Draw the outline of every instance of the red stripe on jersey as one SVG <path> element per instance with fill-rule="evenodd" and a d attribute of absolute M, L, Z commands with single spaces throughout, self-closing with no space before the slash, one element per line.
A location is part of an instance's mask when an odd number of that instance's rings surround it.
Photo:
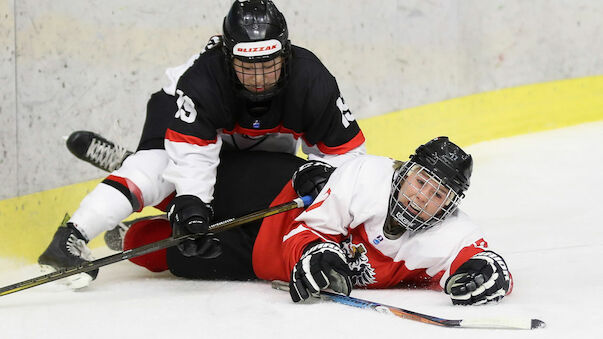
<path fill-rule="evenodd" d="M 488 245 L 486 241 L 482 238 L 477 241 L 471 245 L 463 248 L 459 253 L 451 265 L 450 271 L 451 275 L 464 263 L 469 260 L 473 256 L 481 252 L 488 250 Z M 512 292 L 514 285 L 512 274 L 509 271 L 509 276 L 510 280 L 509 284 L 509 289 L 506 294 L 507 296 Z"/>
<path fill-rule="evenodd" d="M 156 208 L 164 212 L 167 212 L 167 208 L 169 204 L 175 198 L 176 194 L 176 192 L 173 192 L 158 204 L 154 206 Z"/>
<path fill-rule="evenodd" d="M 110 174 L 105 180 L 105 181 L 109 180 L 118 183 L 127 188 L 130 193 L 130 197 L 128 197 L 132 204 L 133 208 L 136 212 L 140 212 L 144 206 L 144 202 L 141 190 L 139 188 L 137 185 L 127 178 L 115 176 Z M 133 198 L 137 200 L 133 202 L 131 199 Z"/>
<path fill-rule="evenodd" d="M 306 209 L 306 211 L 310 211 L 321 206 L 324 202 L 330 195 L 331 193 L 331 189 L 329 188 L 326 193 L 327 195 L 324 199 L 320 201 L 313 204 Z"/>
<path fill-rule="evenodd" d="M 487 248 L 487 243 L 483 238 L 470 245 L 460 250 L 456 257 L 451 265 L 450 270 L 451 275 L 454 274 L 459 267 L 473 256 L 477 254 L 486 250 Z"/>
<path fill-rule="evenodd" d="M 273 128 L 269 129 L 252 129 L 244 128 L 237 124 L 235 126 L 232 130 L 223 129 L 223 133 L 228 134 L 241 134 L 255 137 L 273 133 L 278 133 L 289 134 L 293 135 L 296 139 L 303 135 L 303 133 L 298 133 L 291 129 L 287 128 L 282 125 L 279 125 Z"/>
<path fill-rule="evenodd" d="M 170 129 L 166 129 L 165 139 L 173 142 L 186 143 L 201 146 L 205 146 L 216 143 L 217 139 L 208 140 L 200 138 L 179 133 Z"/>
<path fill-rule="evenodd" d="M 332 147 L 328 146 L 321 142 L 318 143 L 317 146 L 320 151 L 325 154 L 344 154 L 360 146 L 365 142 L 365 138 L 362 132 L 363 131 L 359 131 L 357 135 L 349 141 L 342 145 Z"/>

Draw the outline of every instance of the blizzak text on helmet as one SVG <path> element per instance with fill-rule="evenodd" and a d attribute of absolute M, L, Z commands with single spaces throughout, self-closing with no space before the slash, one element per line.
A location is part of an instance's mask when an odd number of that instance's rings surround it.
<path fill-rule="evenodd" d="M 260 56 L 264 56 L 272 54 L 281 50 L 282 49 L 282 45 L 279 41 L 274 39 L 269 40 L 252 42 L 245 42 L 237 43 L 233 48 L 233 54 L 237 56 L 249 57 Z"/>
<path fill-rule="evenodd" d="M 273 45 L 273 46 L 260 47 L 252 48 L 239 48 L 238 47 L 237 52 L 241 52 L 245 53 L 263 51 L 267 51 L 272 50 L 277 48 L 277 45 Z"/>

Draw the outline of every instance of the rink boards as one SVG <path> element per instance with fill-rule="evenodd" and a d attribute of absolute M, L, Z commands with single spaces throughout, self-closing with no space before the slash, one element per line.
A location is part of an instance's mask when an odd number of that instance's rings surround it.
<path fill-rule="evenodd" d="M 482 93 L 398 111 L 358 121 L 367 139 L 368 153 L 406 160 L 417 146 L 436 136 L 446 135 L 458 144 L 465 146 L 489 140 L 569 126 L 603 119 L 603 76 L 589 77 L 528 85 Z M 46 246 L 65 213 L 73 213 L 81 200 L 101 179 L 93 180 L 0 201 L 0 238 L 2 242 L 0 258 L 17 258 L 32 263 Z M 100 237 L 89 244 L 93 248 L 102 245 Z M 154 208 L 146 208 L 142 213 L 147 214 L 158 213 Z"/>

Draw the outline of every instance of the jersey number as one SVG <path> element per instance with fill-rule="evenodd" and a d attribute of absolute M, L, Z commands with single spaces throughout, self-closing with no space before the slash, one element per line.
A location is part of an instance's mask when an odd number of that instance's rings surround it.
<path fill-rule="evenodd" d="M 180 90 L 176 90 L 178 97 L 177 102 L 178 110 L 175 115 L 175 118 L 179 118 L 183 121 L 187 123 L 191 123 L 195 121 L 197 114 L 194 104 L 191 99 L 187 96 Z"/>
<path fill-rule="evenodd" d="M 344 127 L 345 128 L 349 127 L 351 122 L 355 120 L 355 119 L 350 111 L 348 107 L 343 100 L 341 96 L 337 99 L 336 103 L 337 107 L 338 107 L 342 114 L 342 123 Z"/>

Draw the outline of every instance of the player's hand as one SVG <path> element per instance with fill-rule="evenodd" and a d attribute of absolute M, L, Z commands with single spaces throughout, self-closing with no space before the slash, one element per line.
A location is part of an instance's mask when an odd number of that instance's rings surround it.
<path fill-rule="evenodd" d="M 477 254 L 461 265 L 447 280 L 445 286 L 445 292 L 450 295 L 453 304 L 458 305 L 477 305 L 500 300 L 508 293 L 511 285 L 511 277 L 506 264 L 502 257 L 491 251 L 486 251 Z"/>
<path fill-rule="evenodd" d="M 214 238 L 208 232 L 210 223 L 213 216 L 213 211 L 210 205 L 205 203 L 198 197 L 191 195 L 183 195 L 175 197 L 168 207 L 168 218 L 172 227 L 172 235 L 175 237 L 191 234 L 203 234 L 203 236 L 188 239 L 183 241 L 177 245 L 182 255 L 189 257 L 196 256 L 204 258 L 214 258 L 220 255 L 222 251 L 218 239 Z"/>
<path fill-rule="evenodd" d="M 321 161 L 312 160 L 299 167 L 293 175 L 292 179 L 293 187 L 296 192 L 300 197 L 308 195 L 315 199 L 327 182 L 330 176 L 335 169 L 333 166 Z"/>
<path fill-rule="evenodd" d="M 310 246 L 292 270 L 289 285 L 289 289 L 292 300 L 295 302 L 308 299 L 312 294 L 316 294 L 320 291 L 328 288 L 336 292 L 349 295 L 352 288 L 350 276 L 351 272 L 348 266 L 345 254 L 339 245 L 333 242 L 322 242 Z"/>

